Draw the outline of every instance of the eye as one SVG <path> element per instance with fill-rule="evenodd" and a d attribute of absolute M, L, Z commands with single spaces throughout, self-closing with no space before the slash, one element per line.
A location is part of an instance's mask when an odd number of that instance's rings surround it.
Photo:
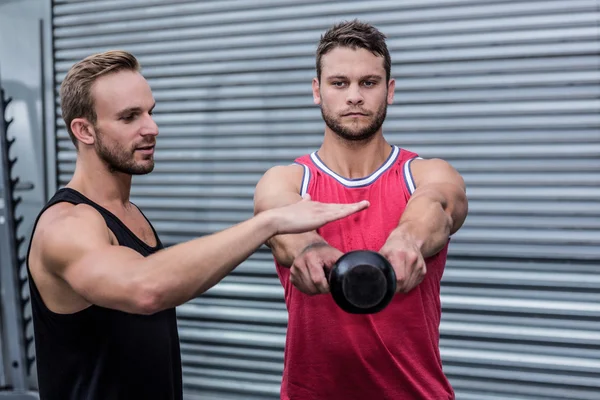
<path fill-rule="evenodd" d="M 345 84 L 345 82 L 339 81 L 334 81 L 333 83 L 332 81 L 332 86 L 340 88 L 344 86 Z"/>
<path fill-rule="evenodd" d="M 367 87 L 372 87 L 376 85 L 376 82 L 374 81 L 366 81 L 362 84 Z"/>
<path fill-rule="evenodd" d="M 126 122 L 131 122 L 135 119 L 137 115 L 135 114 L 129 114 L 125 115 L 122 115 L 120 119 Z"/>

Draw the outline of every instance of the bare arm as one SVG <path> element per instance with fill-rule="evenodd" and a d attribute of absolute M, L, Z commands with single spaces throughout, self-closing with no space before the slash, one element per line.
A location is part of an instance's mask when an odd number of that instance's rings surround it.
<path fill-rule="evenodd" d="M 90 303 L 131 313 L 150 314 L 179 305 L 197 296 L 213 286 L 272 236 L 279 233 L 295 233 L 313 229 L 326 223 L 343 217 L 366 207 L 368 203 L 345 205 L 324 204 L 305 200 L 289 207 L 279 208 L 250 219 L 223 231 L 164 249 L 145 258 L 129 248 L 112 245 L 104 220 L 95 210 L 85 205 L 74 206 L 58 219 L 39 226 L 40 257 L 46 270 L 65 281 L 78 294 Z"/>
<path fill-rule="evenodd" d="M 450 236 L 460 229 L 466 219 L 468 208 L 465 183 L 459 173 L 447 162 L 439 159 L 423 160 L 417 159 L 411 163 L 412 173 L 415 183 L 416 189 L 410 199 L 397 227 L 390 236 L 398 235 L 403 236 L 409 235 L 415 239 L 424 257 L 432 256 L 441 250 L 446 244 Z"/>
<path fill-rule="evenodd" d="M 448 243 L 449 237 L 461 227 L 465 220 L 468 210 L 468 205 L 464 181 L 458 172 L 446 162 L 438 159 L 426 160 L 417 159 L 411 162 L 412 172 L 415 183 L 416 189 L 409 200 L 397 227 L 391 233 L 380 251 L 390 262 L 396 272 L 397 286 L 397 292 L 409 292 L 424 279 L 427 269 L 425 258 L 435 255 Z"/>
<path fill-rule="evenodd" d="M 267 210 L 295 203 L 301 200 L 300 189 L 303 173 L 303 167 L 299 165 L 291 165 L 287 166 L 277 166 L 272 168 L 267 171 L 258 183 L 255 190 L 254 203 L 254 209 L 255 215 Z M 277 235 L 268 240 L 267 245 L 270 247 L 275 258 L 281 265 L 289 268 L 293 263 L 294 259 L 306 248 L 311 244 L 327 242 L 315 231 L 305 232 L 305 233 L 289 235 Z"/>

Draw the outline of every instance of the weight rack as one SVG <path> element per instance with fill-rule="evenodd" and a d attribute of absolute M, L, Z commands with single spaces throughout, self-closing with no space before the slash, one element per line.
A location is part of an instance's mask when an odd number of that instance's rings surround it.
<path fill-rule="evenodd" d="M 25 323 L 23 312 L 25 301 L 22 297 L 20 291 L 27 282 L 19 277 L 19 270 L 25 260 L 18 257 L 19 250 L 25 239 L 17 236 L 17 230 L 24 217 L 16 217 L 16 209 L 22 198 L 14 196 L 14 189 L 19 182 L 19 178 L 12 178 L 11 174 L 17 158 L 10 158 L 10 149 L 16 138 L 8 139 L 8 128 L 13 120 L 6 120 L 6 109 L 11 100 L 6 98 L 0 80 L 0 334 L 0 399 L 24 400 L 37 398 L 33 393 L 28 392 L 27 381 L 27 369 L 32 367 L 33 359 L 27 359 L 26 352 L 26 343 L 24 331 Z"/>

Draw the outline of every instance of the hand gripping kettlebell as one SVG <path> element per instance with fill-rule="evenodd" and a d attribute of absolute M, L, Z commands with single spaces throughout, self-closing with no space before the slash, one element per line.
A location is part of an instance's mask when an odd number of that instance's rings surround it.
<path fill-rule="evenodd" d="M 340 257 L 329 272 L 328 279 L 332 296 L 337 305 L 346 312 L 356 314 L 367 314 L 376 313 L 382 310 L 387 306 L 394 296 L 396 288 L 396 278 L 393 268 L 386 258 L 376 252 L 365 250 L 358 250 L 349 252 Z"/>

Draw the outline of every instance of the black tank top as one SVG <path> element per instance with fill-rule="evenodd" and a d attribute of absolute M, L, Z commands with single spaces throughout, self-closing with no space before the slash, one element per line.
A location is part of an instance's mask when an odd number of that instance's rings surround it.
<path fill-rule="evenodd" d="M 170 309 L 151 315 L 136 315 L 94 305 L 74 314 L 56 314 L 46 307 L 28 269 L 32 314 L 34 326 L 39 393 L 41 400 L 126 400 L 141 399 L 182 400 L 182 382 L 181 361 L 175 309 Z M 136 236 L 113 214 L 72 189 L 64 188 L 59 190 L 41 211 L 35 222 L 34 231 L 40 216 L 46 209 L 60 202 L 76 204 L 84 203 L 94 207 L 104 218 L 109 229 L 113 232 L 121 246 L 125 246 L 147 256 L 163 248 L 156 232 L 157 247 L 150 247 Z"/>

